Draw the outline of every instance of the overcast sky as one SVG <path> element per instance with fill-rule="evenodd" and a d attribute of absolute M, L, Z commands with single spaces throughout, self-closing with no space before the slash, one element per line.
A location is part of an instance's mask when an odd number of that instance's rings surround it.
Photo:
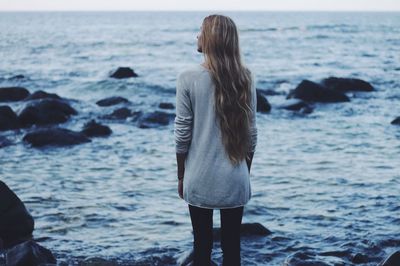
<path fill-rule="evenodd" d="M 286 10 L 290 11 L 295 10 L 317 10 L 340 11 L 400 11 L 400 0 L 198 0 L 194 1 L 190 0 L 0 0 L 0 11 L 27 10 L 102 10 L 204 10 Z"/>

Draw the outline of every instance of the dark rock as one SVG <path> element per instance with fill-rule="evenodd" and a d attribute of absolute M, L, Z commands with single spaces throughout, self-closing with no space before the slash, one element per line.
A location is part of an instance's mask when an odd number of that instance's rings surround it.
<path fill-rule="evenodd" d="M 173 104 L 171 103 L 166 102 L 162 102 L 159 104 L 159 108 L 164 109 L 173 109 L 175 108 Z"/>
<path fill-rule="evenodd" d="M 8 248 L 16 244 L 24 241 L 31 238 L 34 227 L 34 222 L 33 218 L 28 211 L 23 203 L 18 197 L 4 182 L 0 181 L 0 239 L 2 239 L 3 244 L 4 248 Z"/>
<path fill-rule="evenodd" d="M 138 76 L 131 68 L 127 67 L 119 67 L 110 77 L 118 79 L 128 78 L 132 77 L 136 77 Z"/>
<path fill-rule="evenodd" d="M 319 253 L 320 256 L 331 256 L 343 258 L 350 258 L 351 256 L 351 252 L 347 250 L 340 250 L 336 251 L 328 251 Z"/>
<path fill-rule="evenodd" d="M 270 112 L 271 108 L 271 106 L 266 97 L 264 97 L 262 93 L 257 89 L 256 91 L 257 95 L 257 112 Z"/>
<path fill-rule="evenodd" d="M 112 132 L 112 131 L 109 127 L 98 123 L 93 119 L 92 119 L 84 125 L 84 127 L 81 132 L 85 135 L 89 137 L 109 136 Z"/>
<path fill-rule="evenodd" d="M 155 111 L 155 112 L 143 114 L 138 120 L 138 127 L 141 128 L 152 128 L 157 127 L 163 125 L 168 125 L 170 121 L 171 120 L 176 116 L 173 114 L 157 111 Z"/>
<path fill-rule="evenodd" d="M 77 132 L 63 128 L 50 128 L 40 129 L 37 131 L 26 134 L 23 138 L 23 141 L 30 143 L 34 147 L 39 147 L 48 145 L 59 146 L 63 146 L 74 145 L 89 142 L 91 141 L 87 136 L 80 132 Z"/>
<path fill-rule="evenodd" d="M 365 255 L 360 253 L 356 253 L 352 259 L 352 263 L 357 264 L 365 263 L 369 262 L 369 260 L 368 256 Z"/>
<path fill-rule="evenodd" d="M 83 261 L 79 263 L 79 266 L 116 266 L 119 264 L 115 261 L 111 261 L 101 258 L 93 257 L 95 258 L 87 258 Z"/>
<path fill-rule="evenodd" d="M 22 126 L 26 127 L 32 125 L 42 125 L 55 124 L 62 123 L 67 121 L 71 115 L 76 115 L 78 112 L 67 103 L 63 101 L 54 99 L 40 99 L 32 102 L 27 105 L 19 114 L 19 120 Z"/>
<path fill-rule="evenodd" d="M 180 266 L 189 266 L 193 265 L 194 254 L 193 252 L 195 251 L 191 250 L 187 252 L 186 252 L 177 260 L 176 264 Z M 212 260 L 211 261 L 211 265 L 209 266 L 215 266 L 219 265 Z"/>
<path fill-rule="evenodd" d="M 299 111 L 303 113 L 311 113 L 313 109 L 309 104 L 299 99 L 289 99 L 288 101 L 279 107 L 281 108 L 292 111 Z"/>
<path fill-rule="evenodd" d="M 48 93 L 44 91 L 40 90 L 39 91 L 35 91 L 35 92 L 24 99 L 25 101 L 39 99 L 47 98 L 54 99 L 60 99 L 61 101 L 61 97 L 54 93 Z"/>
<path fill-rule="evenodd" d="M 125 119 L 131 116 L 132 115 L 132 111 L 128 108 L 124 107 L 114 110 L 111 114 L 104 115 L 103 118 L 110 119 Z"/>
<path fill-rule="evenodd" d="M 379 266 L 399 266 L 400 264 L 400 251 L 395 251 L 397 252 L 392 253 L 388 258 L 379 264 Z"/>
<path fill-rule="evenodd" d="M 56 265 L 56 260 L 51 251 L 41 246 L 35 242 L 30 240 L 15 246 L 6 252 L 6 266 L 33 266 L 45 264 L 47 265 L 51 264 Z"/>
<path fill-rule="evenodd" d="M 0 106 L 0 131 L 15 129 L 19 128 L 20 124 L 17 116 L 12 109 L 8 106 Z"/>
<path fill-rule="evenodd" d="M 8 79 L 13 80 L 23 79 L 26 77 L 24 75 L 20 74 L 16 75 L 15 75 Z"/>
<path fill-rule="evenodd" d="M 0 136 L 0 148 L 1 148 L 12 145 L 12 142 L 10 140 L 3 136 Z"/>
<path fill-rule="evenodd" d="M 244 237 L 262 236 L 266 236 L 271 234 L 272 232 L 259 223 L 243 223 L 241 226 L 241 236 Z M 221 228 L 214 228 L 213 231 L 213 239 L 216 241 L 220 241 Z"/>
<path fill-rule="evenodd" d="M 22 100 L 30 95 L 30 93 L 26 88 L 20 87 L 4 87 L 0 88 L 0 102 L 3 101 L 18 101 Z"/>
<path fill-rule="evenodd" d="M 348 78 L 344 78 L 331 77 L 324 79 L 321 83 L 328 88 L 334 90 L 342 92 L 353 91 L 364 91 L 369 92 L 374 90 L 373 86 L 369 83 L 360 79 Z"/>
<path fill-rule="evenodd" d="M 400 116 L 396 118 L 391 122 L 391 124 L 396 125 L 400 125 Z"/>
<path fill-rule="evenodd" d="M 112 96 L 114 97 L 110 97 L 97 101 L 96 104 L 100 106 L 110 106 L 115 105 L 121 103 L 128 103 L 129 101 L 128 99 L 118 96 Z"/>
<path fill-rule="evenodd" d="M 278 92 L 274 90 L 270 89 L 257 89 L 257 91 L 258 91 L 262 94 L 266 96 L 272 96 L 281 95 L 285 95 L 285 92 Z"/>
<path fill-rule="evenodd" d="M 311 81 L 307 80 L 303 80 L 295 89 L 291 91 L 287 97 L 287 99 L 294 98 L 300 99 L 307 102 L 326 102 L 324 103 L 333 102 L 347 102 L 351 100 L 344 94 L 338 91 L 332 90 Z"/>

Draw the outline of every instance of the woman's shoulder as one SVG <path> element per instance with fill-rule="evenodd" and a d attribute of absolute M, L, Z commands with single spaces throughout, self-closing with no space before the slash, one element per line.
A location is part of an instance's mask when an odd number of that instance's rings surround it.
<path fill-rule="evenodd" d="M 184 79 L 198 76 L 200 72 L 207 71 L 199 64 L 194 64 L 192 65 L 186 66 L 185 68 L 180 71 L 178 75 L 178 79 Z"/>

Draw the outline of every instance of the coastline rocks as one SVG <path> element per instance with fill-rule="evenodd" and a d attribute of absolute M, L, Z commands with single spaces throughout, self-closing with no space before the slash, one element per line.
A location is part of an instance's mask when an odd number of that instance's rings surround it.
<path fill-rule="evenodd" d="M 286 110 L 295 111 L 299 111 L 299 112 L 307 114 L 312 112 L 313 110 L 313 109 L 310 105 L 303 101 L 299 99 L 288 99 L 284 104 L 279 107 Z"/>
<path fill-rule="evenodd" d="M 47 98 L 52 99 L 56 99 L 61 100 L 62 98 L 56 94 L 54 93 L 48 93 L 44 91 L 40 90 L 39 91 L 35 91 L 34 93 L 29 95 L 29 96 L 24 99 L 24 101 L 28 101 L 31 100 Z"/>
<path fill-rule="evenodd" d="M 328 88 L 333 90 L 342 92 L 353 91 L 363 91 L 367 92 L 374 91 L 374 89 L 372 85 L 364 80 L 352 78 L 346 78 L 328 77 L 330 78 L 323 79 L 321 83 L 323 85 Z"/>
<path fill-rule="evenodd" d="M 392 253 L 389 257 L 379 264 L 379 266 L 396 266 L 400 265 L 400 251 L 395 251 L 397 252 Z"/>
<path fill-rule="evenodd" d="M 15 246 L 6 252 L 6 265 L 15 266 L 24 266 L 31 265 L 29 266 L 44 265 L 42 264 L 49 265 L 56 265 L 56 260 L 51 251 L 41 246 L 35 242 L 30 240 Z"/>
<path fill-rule="evenodd" d="M 0 102 L 5 101 L 19 101 L 24 99 L 30 95 L 30 93 L 26 88 L 20 87 L 4 87 L 0 88 Z"/>
<path fill-rule="evenodd" d="M 28 211 L 23 203 L 18 197 L 4 182 L 0 181 L 0 239 L 2 239 L 3 245 L 4 248 L 8 248 L 16 244 L 31 238 L 34 227 L 34 222 L 33 218 Z"/>
<path fill-rule="evenodd" d="M 257 99 L 257 112 L 261 112 L 265 113 L 270 112 L 271 108 L 271 106 L 267 99 L 260 90 L 256 89 Z"/>
<path fill-rule="evenodd" d="M 171 103 L 165 102 L 161 102 L 158 107 L 162 109 L 173 109 L 175 108 L 173 104 Z"/>
<path fill-rule="evenodd" d="M 146 113 L 139 117 L 138 122 L 138 124 L 137 124 L 139 128 L 153 128 L 164 125 L 168 125 L 169 123 L 175 116 L 176 115 L 168 113 L 157 111 L 155 111 L 150 113 Z"/>
<path fill-rule="evenodd" d="M 259 223 L 243 223 L 241 226 L 241 230 L 240 230 L 242 238 L 243 237 L 247 237 L 266 236 L 271 234 L 273 233 L 261 224 Z M 221 229 L 219 228 L 214 228 L 213 231 L 213 237 L 214 241 L 220 241 L 221 237 Z"/>
<path fill-rule="evenodd" d="M 287 97 L 287 99 L 294 98 L 300 99 L 307 102 L 322 102 L 326 103 L 333 102 L 346 102 L 351 101 L 344 93 L 324 87 L 324 86 L 308 80 L 303 80 L 295 89 L 291 91 Z"/>
<path fill-rule="evenodd" d="M 112 133 L 112 131 L 109 127 L 96 122 L 93 118 L 92 120 L 91 120 L 85 124 L 81 132 L 85 135 L 89 137 L 93 137 L 108 136 Z"/>
<path fill-rule="evenodd" d="M 97 105 L 100 106 L 104 107 L 105 106 L 110 106 L 115 105 L 121 103 L 128 103 L 129 101 L 129 100 L 123 97 L 117 96 L 112 96 L 114 97 L 110 97 L 102 99 L 96 102 Z"/>
<path fill-rule="evenodd" d="M 9 106 L 3 105 L 4 106 L 0 106 L 0 131 L 3 131 L 15 129 L 19 128 L 20 124 L 19 123 L 18 117 L 14 112 Z"/>
<path fill-rule="evenodd" d="M 37 131 L 26 134 L 23 138 L 23 142 L 24 141 L 30 144 L 34 147 L 40 147 L 48 145 L 59 146 L 66 146 L 79 144 L 89 142 L 91 141 L 86 135 L 80 132 L 76 132 L 68 129 L 55 127 L 56 128 L 51 128 L 41 129 Z"/>
<path fill-rule="evenodd" d="M 10 140 L 3 136 L 0 136 L 0 148 L 1 148 L 12 145 L 12 142 Z"/>
<path fill-rule="evenodd" d="M 40 99 L 28 104 L 19 114 L 19 120 L 22 126 L 26 127 L 33 125 L 39 125 L 56 124 L 65 122 L 69 119 L 70 115 L 76 115 L 77 111 L 73 108 L 66 102 L 54 99 Z"/>
<path fill-rule="evenodd" d="M 125 119 L 131 116 L 132 115 L 132 111 L 128 108 L 124 107 L 114 110 L 111 114 L 109 114 L 102 116 L 102 118 L 109 119 Z"/>
<path fill-rule="evenodd" d="M 396 118 L 390 123 L 393 125 L 400 125 L 400 116 Z"/>
<path fill-rule="evenodd" d="M 118 79 L 121 79 L 134 77 L 138 77 L 138 76 L 131 68 L 127 67 L 119 67 L 110 77 Z"/>

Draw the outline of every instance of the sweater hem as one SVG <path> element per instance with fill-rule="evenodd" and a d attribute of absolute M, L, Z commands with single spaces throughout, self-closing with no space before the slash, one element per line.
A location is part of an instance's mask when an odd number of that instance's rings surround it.
<path fill-rule="evenodd" d="M 234 208 L 243 207 L 247 204 L 250 199 L 248 200 L 243 204 L 231 206 L 213 206 L 215 207 L 210 206 L 200 205 L 191 203 L 185 199 L 184 200 L 185 202 L 190 205 L 195 207 L 209 209 L 229 209 Z"/>

